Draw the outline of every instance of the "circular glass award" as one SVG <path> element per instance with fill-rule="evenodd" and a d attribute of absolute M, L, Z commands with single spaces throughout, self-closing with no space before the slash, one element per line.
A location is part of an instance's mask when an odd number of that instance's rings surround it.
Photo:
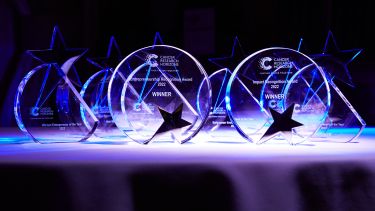
<path fill-rule="evenodd" d="M 241 137 L 237 138 L 239 135 L 227 114 L 225 103 L 225 93 L 227 85 L 232 73 L 229 69 L 223 68 L 213 73 L 209 76 L 209 80 L 211 84 L 212 94 L 212 103 L 209 115 L 206 122 L 201 130 L 207 133 L 209 137 L 208 141 L 221 142 L 231 142 L 246 141 Z M 206 80 L 204 80 L 201 87 L 205 87 Z M 198 93 L 199 95 L 200 89 Z"/>
<path fill-rule="evenodd" d="M 305 55 L 292 49 L 282 48 L 269 48 L 257 52 L 249 56 L 238 65 L 228 82 L 226 93 L 226 105 L 228 114 L 239 133 L 250 141 L 258 143 L 263 143 L 277 136 L 274 140 L 284 138 L 291 144 L 297 144 L 303 142 L 314 134 L 325 120 L 330 104 L 330 92 L 328 83 L 322 70 L 314 61 Z"/>
<path fill-rule="evenodd" d="M 83 86 L 80 93 L 82 97 L 88 105 L 99 121 L 98 126 L 95 131 L 93 135 L 104 138 L 114 138 L 123 137 L 124 135 L 117 127 L 113 120 L 109 110 L 108 102 L 107 93 L 109 82 L 113 72 L 114 71 L 110 68 L 104 69 L 96 73 L 89 78 Z M 85 109 L 83 105 L 81 105 L 81 116 L 84 123 L 87 128 L 91 130 L 92 125 L 89 121 L 91 117 L 89 113 Z"/>
<path fill-rule="evenodd" d="M 164 141 L 184 143 L 188 141 L 195 136 L 203 125 L 209 113 L 211 102 L 211 87 L 206 72 L 199 62 L 192 56 L 188 53 L 175 47 L 164 45 L 155 45 L 137 50 L 126 57 L 117 67 L 111 79 L 108 91 L 110 110 L 115 123 L 119 129 L 126 133 L 126 135 L 136 142 L 146 144 L 152 141 Z M 204 79 L 208 83 L 201 84 Z M 128 75 L 127 79 L 122 76 Z M 198 95 L 199 88 L 201 90 Z"/>
<path fill-rule="evenodd" d="M 42 143 L 61 142 L 74 142 L 86 140 L 95 131 L 97 124 L 97 118 L 90 110 L 87 105 L 81 97 L 63 71 L 54 64 L 44 64 L 35 68 L 26 75 L 19 85 L 14 103 L 14 111 L 17 124 L 21 130 L 32 137 L 34 141 Z M 80 110 L 85 110 L 88 114 L 85 122 L 91 126 L 87 128 L 82 121 L 80 114 Z"/>

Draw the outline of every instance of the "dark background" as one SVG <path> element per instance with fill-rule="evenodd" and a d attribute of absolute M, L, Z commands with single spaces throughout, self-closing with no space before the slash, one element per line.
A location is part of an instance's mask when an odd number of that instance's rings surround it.
<path fill-rule="evenodd" d="M 59 26 L 68 47 L 86 47 L 91 49 L 86 56 L 104 56 L 110 36 L 115 35 L 124 55 L 144 46 L 151 45 L 156 31 L 160 32 L 165 43 L 182 48 L 190 52 L 199 59 L 209 74 L 216 68 L 206 60 L 211 57 L 230 55 L 234 36 L 238 36 L 244 49 L 248 54 L 266 47 L 279 46 L 297 48 L 300 37 L 304 38 L 303 53 L 314 54 L 322 51 L 328 30 L 332 31 L 341 49 L 364 48 L 364 50 L 349 66 L 356 87 L 354 89 L 339 83 L 340 88 L 369 125 L 375 125 L 375 85 L 373 68 L 375 64 L 375 2 L 370 0 L 364 1 L 344 1 L 334 0 L 304 1 L 261 0 L 253 1 L 244 0 L 218 1 L 178 1 L 174 0 L 162 1 L 140 0 L 126 1 L 104 0 L 60 0 L 56 1 L 44 0 L 0 0 L 0 100 L 1 126 L 15 126 L 13 114 L 13 100 L 16 89 L 23 76 L 36 64 L 24 51 L 28 49 L 39 49 L 48 48 L 54 24 Z M 81 59 L 77 65 L 84 81 L 97 70 L 88 64 L 86 59 Z"/>

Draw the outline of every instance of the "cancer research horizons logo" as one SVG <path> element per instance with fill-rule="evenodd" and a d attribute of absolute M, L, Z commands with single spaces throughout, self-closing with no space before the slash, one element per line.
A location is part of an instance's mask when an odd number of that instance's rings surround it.
<path fill-rule="evenodd" d="M 259 59 L 259 68 L 263 70 L 267 70 L 285 68 L 292 68 L 292 63 L 289 58 L 285 58 L 283 57 L 279 58 L 263 57 Z"/>

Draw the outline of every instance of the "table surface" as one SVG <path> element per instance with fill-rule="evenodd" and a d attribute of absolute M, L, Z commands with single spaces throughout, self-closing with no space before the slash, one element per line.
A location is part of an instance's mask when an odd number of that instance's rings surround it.
<path fill-rule="evenodd" d="M 151 143 L 148 145 L 143 145 L 127 140 L 125 141 L 121 140 L 117 141 L 91 138 L 88 142 L 80 143 L 64 143 L 42 144 L 35 143 L 21 133 L 15 128 L 2 128 L 0 131 L 0 162 L 7 162 L 30 163 L 41 162 L 45 163 L 98 162 L 159 163 L 199 163 L 234 162 L 266 162 L 289 161 L 297 161 L 302 158 L 306 162 L 307 160 L 328 162 L 333 161 L 364 160 L 375 159 L 375 128 L 366 128 L 359 138 L 350 143 L 341 143 L 325 141 L 320 142 L 314 141 L 307 141 L 301 144 L 292 146 L 283 141 L 258 145 L 245 142 L 213 142 L 200 141 L 199 137 L 195 138 L 194 142 L 182 144 L 174 143 Z"/>
<path fill-rule="evenodd" d="M 229 140 L 221 143 L 205 141 L 197 136 L 194 141 L 183 144 L 173 143 L 151 143 L 147 145 L 141 145 L 131 141 L 98 139 L 92 138 L 86 143 L 37 144 L 33 142 L 14 128 L 1 128 L 0 133 L 0 192 L 3 206 L 10 206 L 14 210 L 34 209 L 41 210 L 138 210 L 177 210 L 181 211 L 194 210 L 286 210 L 290 211 L 307 210 L 375 210 L 375 144 L 375 129 L 367 128 L 359 138 L 352 143 L 308 142 L 292 146 L 283 141 L 259 145 L 243 142 L 233 142 Z"/>

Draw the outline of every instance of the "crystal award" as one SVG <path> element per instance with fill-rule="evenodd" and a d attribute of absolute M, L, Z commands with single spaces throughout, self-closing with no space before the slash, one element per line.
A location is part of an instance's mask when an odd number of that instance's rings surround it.
<path fill-rule="evenodd" d="M 109 82 L 112 75 L 114 69 L 123 58 L 120 51 L 119 47 L 113 35 L 110 40 L 106 57 L 92 58 L 87 59 L 89 63 L 100 69 L 100 70 L 89 78 L 83 86 L 80 93 L 82 97 L 86 102 L 96 117 L 98 118 L 99 122 L 98 126 L 95 131 L 94 135 L 103 138 L 114 138 L 123 137 L 124 135 L 117 127 L 114 122 L 110 113 L 108 103 L 107 94 Z M 84 108 L 83 104 L 81 104 L 81 116 L 84 123 L 87 128 L 91 130 L 92 125 L 89 120 L 91 119 L 90 113 Z"/>
<path fill-rule="evenodd" d="M 328 113 L 328 116 L 313 140 L 322 140 L 334 142 L 349 142 L 357 138 L 365 128 L 366 124 L 362 117 L 358 113 L 338 87 L 335 82 L 339 81 L 343 85 L 355 87 L 348 69 L 347 65 L 351 62 L 361 53 L 362 49 L 340 50 L 337 45 L 333 35 L 331 31 L 329 31 L 322 53 L 311 56 L 324 71 L 328 80 L 330 86 L 332 98 L 330 109 Z"/>
<path fill-rule="evenodd" d="M 336 84 L 330 79 L 329 82 L 331 93 L 331 104 L 329 112 L 327 117 L 324 123 L 320 128 L 320 129 L 314 136 L 314 140 L 321 141 L 321 140 L 333 142 L 350 142 L 354 140 L 360 136 L 366 125 L 366 123 L 340 90 Z"/>
<path fill-rule="evenodd" d="M 72 80 L 68 76 L 69 72 L 74 70 L 73 63 L 85 53 L 88 49 L 73 49 L 65 48 L 62 37 L 57 27 L 55 27 L 50 48 L 49 50 L 33 51 L 27 51 L 34 57 L 43 63 L 30 71 L 19 84 L 14 104 L 14 110 L 16 121 L 19 127 L 23 132 L 32 137 L 34 141 L 41 143 L 62 142 L 72 142 L 83 141 L 90 137 L 97 125 L 98 120 L 77 91 Z M 80 117 L 80 109 L 84 109 L 89 115 L 87 122 L 91 125 L 91 129 L 86 128 Z"/>
<path fill-rule="evenodd" d="M 206 140 L 214 142 L 246 142 L 246 140 L 241 137 L 236 130 L 227 114 L 225 103 L 225 93 L 228 81 L 232 73 L 235 68 L 246 56 L 239 41 L 238 37 L 235 37 L 233 42 L 231 54 L 228 56 L 212 58 L 207 59 L 219 69 L 210 75 L 209 78 L 211 84 L 212 92 L 212 103 L 210 112 L 206 122 L 202 129 L 202 130 L 207 136 Z M 205 81 L 201 82 L 204 83 Z"/>
<path fill-rule="evenodd" d="M 323 71 L 314 61 L 305 55 L 292 49 L 284 48 L 268 48 L 252 54 L 242 61 L 236 68 L 229 80 L 227 85 L 225 98 L 228 114 L 239 133 L 248 140 L 260 144 L 270 140 L 278 142 L 281 139 L 286 139 L 289 144 L 296 144 L 301 143 L 313 135 L 325 120 L 330 106 L 330 93 L 328 83 Z"/>
<path fill-rule="evenodd" d="M 230 119 L 227 114 L 225 103 L 225 93 L 228 81 L 232 74 L 230 70 L 226 68 L 217 71 L 210 75 L 209 78 L 211 84 L 212 92 L 212 103 L 209 115 L 206 122 L 201 130 L 206 132 L 208 136 L 208 141 L 219 142 L 240 142 L 244 140 L 238 133 L 234 127 Z M 204 84 L 206 81 L 205 79 L 201 87 L 205 87 Z M 237 139 L 235 140 L 232 139 L 237 137 Z M 198 94 L 199 96 L 200 91 L 199 89 Z M 198 109 L 199 112 L 202 109 Z"/>
<path fill-rule="evenodd" d="M 156 142 L 161 141 L 185 143 L 195 136 L 203 125 L 209 113 L 211 102 L 211 89 L 207 74 L 199 62 L 187 52 L 175 47 L 166 45 L 155 45 L 137 50 L 126 57 L 117 67 L 111 78 L 108 91 L 110 110 L 115 123 L 129 137 L 133 140 L 139 143 L 146 144 L 152 141 Z M 201 81 L 207 81 L 203 85 Z M 199 95 L 197 95 L 199 89 Z"/>

